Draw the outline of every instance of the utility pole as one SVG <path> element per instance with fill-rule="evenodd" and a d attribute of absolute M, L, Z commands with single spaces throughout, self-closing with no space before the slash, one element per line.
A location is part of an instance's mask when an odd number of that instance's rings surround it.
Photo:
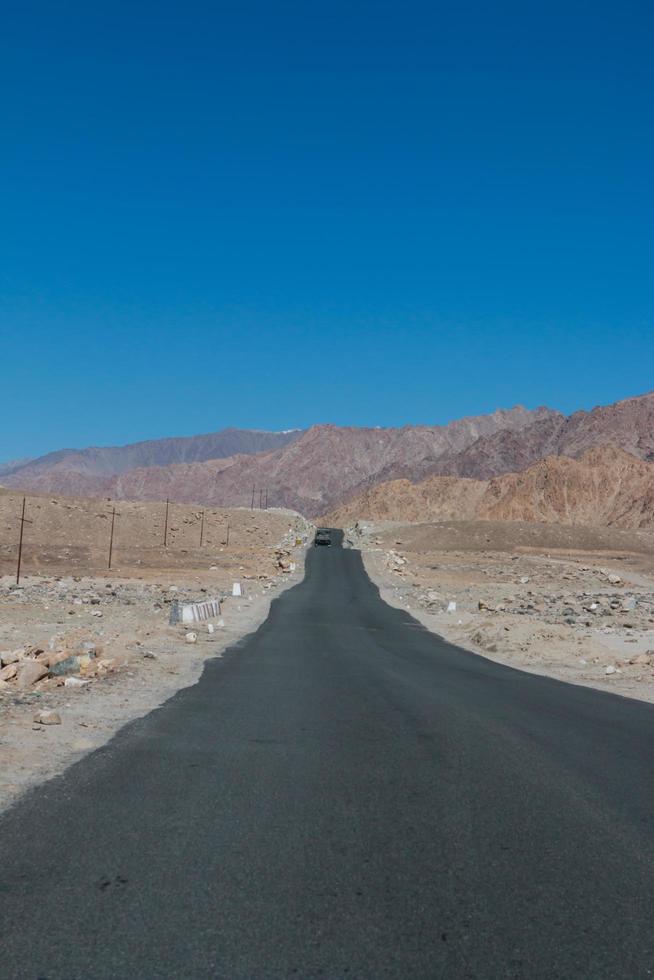
<path fill-rule="evenodd" d="M 267 511 L 268 507 L 268 490 L 266 487 L 265 494 L 265 508 Z"/>
<path fill-rule="evenodd" d="M 169 505 L 169 500 L 167 497 L 166 501 L 165 522 L 164 536 L 164 540 L 163 542 L 164 548 L 167 547 L 167 535 L 168 527 Z"/>
<path fill-rule="evenodd" d="M 226 536 L 225 546 L 228 546 L 229 544 L 230 527 L 229 523 L 227 523 Z"/>
<path fill-rule="evenodd" d="M 25 518 L 26 499 L 24 496 L 22 504 L 22 511 L 20 519 L 20 530 L 18 554 L 17 568 L 16 581 L 16 585 L 18 585 L 20 580 L 20 575 L 22 556 L 24 525 L 27 523 L 31 524 L 33 522 Z"/>
<path fill-rule="evenodd" d="M 205 512 L 203 509 L 201 516 L 201 520 L 200 541 L 200 548 L 203 545 L 204 529 Z"/>
<path fill-rule="evenodd" d="M 108 562 L 108 569 L 111 570 L 113 549 L 114 532 L 116 512 L 115 506 L 114 504 L 112 511 L 112 517 L 110 535 L 109 551 Z"/>
<path fill-rule="evenodd" d="M 259 509 L 262 509 L 262 503 L 263 491 L 261 488 L 259 491 Z"/>
<path fill-rule="evenodd" d="M 254 509 L 255 491 L 255 485 L 253 485 L 252 492 L 251 509 Z"/>

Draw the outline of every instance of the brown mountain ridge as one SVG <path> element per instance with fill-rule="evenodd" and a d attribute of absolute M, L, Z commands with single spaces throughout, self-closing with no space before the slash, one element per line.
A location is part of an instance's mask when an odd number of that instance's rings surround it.
<path fill-rule="evenodd" d="M 518 430 L 554 413 L 543 407 L 532 411 L 518 406 L 509 410 L 498 410 L 492 414 L 462 419 L 443 426 L 407 426 L 400 428 L 363 428 L 317 425 L 296 435 L 283 446 L 268 451 L 222 457 L 218 465 L 215 459 L 133 467 L 109 474 L 87 466 L 85 456 L 81 465 L 77 456 L 37 460 L 4 478 L 3 483 L 8 486 L 70 494 L 103 495 L 129 499 L 155 499 L 167 496 L 179 501 L 212 504 L 221 501 L 227 506 L 249 506 L 253 488 L 267 488 L 269 505 L 290 507 L 312 516 L 364 487 L 385 478 L 402 474 L 421 475 L 430 469 L 443 454 L 460 452 L 477 441 L 503 429 Z"/>
<path fill-rule="evenodd" d="M 432 476 L 464 477 L 478 482 L 529 469 L 547 457 L 580 457 L 593 449 L 611 444 L 643 462 L 654 460 L 654 393 L 648 394 L 567 416 L 547 408 L 531 410 L 520 407 L 458 420 L 442 426 L 406 426 L 398 428 L 364 428 L 321 425 L 290 433 L 245 433 L 237 429 L 184 440 L 162 440 L 105 450 L 63 451 L 26 463 L 1 478 L 4 485 L 25 489 L 140 500 L 164 498 L 214 506 L 250 506 L 254 487 L 256 502 L 260 488 L 267 490 L 269 506 L 288 506 L 310 516 L 334 512 L 382 484 L 401 479 L 413 485 Z M 477 491 L 460 485 L 461 492 L 476 498 Z"/>
<path fill-rule="evenodd" d="M 512 521 L 594 526 L 612 526 L 625 529 L 654 529 L 654 463 L 645 462 L 613 445 L 607 445 L 587 451 L 578 459 L 562 456 L 549 456 L 523 471 L 483 480 L 435 475 L 417 483 L 404 480 L 391 481 L 377 486 L 323 517 L 323 521 L 333 526 L 348 526 L 358 520 L 429 522 L 464 520 Z"/>

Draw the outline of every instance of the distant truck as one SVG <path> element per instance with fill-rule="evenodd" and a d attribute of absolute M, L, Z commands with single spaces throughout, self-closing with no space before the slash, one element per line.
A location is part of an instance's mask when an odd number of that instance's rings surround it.
<path fill-rule="evenodd" d="M 316 532 L 314 542 L 314 546 L 331 546 L 331 533 L 329 529 L 319 528 Z"/>

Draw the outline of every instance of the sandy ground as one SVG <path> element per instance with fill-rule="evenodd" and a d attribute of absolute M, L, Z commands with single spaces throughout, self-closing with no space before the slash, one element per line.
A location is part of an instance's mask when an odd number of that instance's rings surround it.
<path fill-rule="evenodd" d="M 496 661 L 530 671 L 644 700 L 654 701 L 654 536 L 650 533 L 512 523 L 474 522 L 404 525 L 366 523 L 345 533 L 351 546 L 361 548 L 365 567 L 389 604 L 408 609 L 427 628 L 462 647 Z"/>
<path fill-rule="evenodd" d="M 302 579 L 306 544 L 312 538 L 313 527 L 292 511 L 221 511 L 222 521 L 215 518 L 214 527 L 232 526 L 228 546 L 222 533 L 199 548 L 174 546 L 144 549 L 139 536 L 125 537 L 112 574 L 87 574 L 103 562 L 104 550 L 90 533 L 74 554 L 74 575 L 69 574 L 76 525 L 73 517 L 68 545 L 60 540 L 50 547 L 33 534 L 26 572 L 17 589 L 13 573 L 0 576 L 0 660 L 11 662 L 15 650 L 24 659 L 48 662 L 59 650 L 81 658 L 79 668 L 65 674 L 47 676 L 25 689 L 19 689 L 16 677 L 0 683 L 0 809 L 14 802 L 27 788 L 58 773 L 107 740 L 125 723 L 150 711 L 181 688 L 196 683 L 208 658 L 222 656 L 224 650 L 265 621 L 273 597 Z M 194 626 L 169 624 L 171 602 L 200 602 L 210 598 L 221 598 L 221 615 L 209 620 L 215 630 L 210 634 L 206 621 Z M 62 498 L 55 505 L 66 516 L 71 505 L 82 519 L 98 502 L 79 501 L 71 503 Z M 173 527 L 182 528 L 186 519 L 197 537 L 196 510 L 178 508 Z M 37 712 L 55 711 L 62 724 L 44 725 L 33 722 Z M 120 505 L 124 513 L 131 506 L 145 507 L 139 518 L 161 512 L 161 505 Z M 240 583 L 243 596 L 232 597 L 234 581 Z M 8 548 L 3 571 L 16 560 Z M 185 640 L 188 632 L 196 633 L 196 643 Z"/>

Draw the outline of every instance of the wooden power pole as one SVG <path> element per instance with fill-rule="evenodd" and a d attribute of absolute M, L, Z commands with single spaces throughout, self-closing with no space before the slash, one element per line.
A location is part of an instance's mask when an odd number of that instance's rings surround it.
<path fill-rule="evenodd" d="M 165 518 L 164 539 L 163 544 L 165 549 L 167 546 L 168 519 L 169 513 L 169 500 L 167 497 L 166 502 Z"/>
<path fill-rule="evenodd" d="M 18 553 L 16 583 L 18 585 L 20 580 L 20 576 L 22 557 L 24 526 L 27 523 L 34 523 L 25 518 L 26 499 L 24 496 L 22 504 L 22 510 L 20 519 L 20 529 Z"/>
<path fill-rule="evenodd" d="M 115 506 L 113 506 L 112 513 L 111 527 L 110 534 L 109 552 L 108 559 L 108 569 L 111 569 L 112 562 L 113 548 L 114 532 L 116 512 Z"/>

